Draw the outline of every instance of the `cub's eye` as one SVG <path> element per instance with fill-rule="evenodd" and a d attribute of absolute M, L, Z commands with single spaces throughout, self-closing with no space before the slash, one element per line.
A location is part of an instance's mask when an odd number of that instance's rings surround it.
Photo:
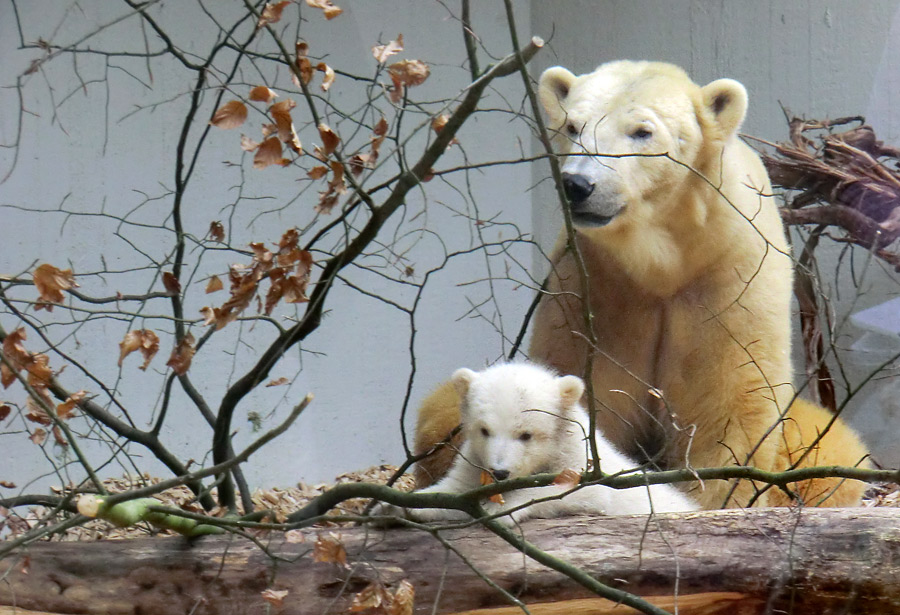
<path fill-rule="evenodd" d="M 652 136 L 652 132 L 644 128 L 637 128 L 630 134 L 631 138 L 638 140 L 644 140 L 648 139 Z"/>
<path fill-rule="evenodd" d="M 580 133 L 580 131 L 574 124 L 571 123 L 567 124 L 566 129 L 567 133 L 571 136 L 578 136 Z"/>
<path fill-rule="evenodd" d="M 518 439 L 523 442 L 527 442 L 532 439 L 532 434 L 528 432 L 523 432 L 525 433 L 520 434 Z"/>
<path fill-rule="evenodd" d="M 482 427 L 480 431 L 481 431 L 482 436 L 487 437 L 491 436 L 490 435 L 489 429 Z"/>

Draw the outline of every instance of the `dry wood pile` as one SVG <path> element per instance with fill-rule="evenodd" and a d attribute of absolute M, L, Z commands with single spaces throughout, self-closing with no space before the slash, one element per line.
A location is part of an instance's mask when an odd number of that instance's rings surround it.
<path fill-rule="evenodd" d="M 837 241 L 855 244 L 869 250 L 900 272 L 900 253 L 891 246 L 900 235 L 900 149 L 884 145 L 862 117 L 856 116 L 823 121 L 796 118 L 789 119 L 789 141 L 777 143 L 763 142 L 772 149 L 761 154 L 774 186 L 789 190 L 781 216 L 787 224 L 810 224 L 838 229 L 840 233 L 832 238 Z"/>

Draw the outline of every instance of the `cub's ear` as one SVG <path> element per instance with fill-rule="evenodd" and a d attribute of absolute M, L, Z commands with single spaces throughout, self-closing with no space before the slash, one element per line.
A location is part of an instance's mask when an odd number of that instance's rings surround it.
<path fill-rule="evenodd" d="M 565 68 L 557 66 L 549 68 L 541 75 L 539 83 L 539 97 L 551 123 L 551 128 L 558 129 L 565 121 L 566 116 L 565 101 L 569 94 L 570 87 L 576 79 L 575 75 Z"/>
<path fill-rule="evenodd" d="M 748 96 L 745 87 L 737 81 L 730 79 L 718 79 L 701 88 L 703 104 L 708 111 L 718 134 L 714 135 L 723 140 L 728 139 L 738 131 L 745 117 L 748 105 Z"/>
<path fill-rule="evenodd" d="M 466 368 L 460 368 L 451 376 L 451 381 L 459 396 L 462 405 L 464 406 L 470 386 L 477 377 L 477 373 L 470 369 Z"/>
<path fill-rule="evenodd" d="M 558 377 L 557 381 L 559 388 L 562 409 L 567 410 L 571 408 L 579 402 L 584 392 L 585 387 L 581 378 L 571 375 Z"/>

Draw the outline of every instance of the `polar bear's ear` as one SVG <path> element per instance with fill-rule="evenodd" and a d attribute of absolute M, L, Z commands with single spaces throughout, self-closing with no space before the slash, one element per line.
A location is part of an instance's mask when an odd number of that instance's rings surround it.
<path fill-rule="evenodd" d="M 714 123 L 719 128 L 719 135 L 723 140 L 729 138 L 737 132 L 743 122 L 748 106 L 748 96 L 745 87 L 737 81 L 730 79 L 720 79 L 710 83 L 701 89 L 703 97 L 703 104 L 709 111 Z"/>
<path fill-rule="evenodd" d="M 564 123 L 566 115 L 565 102 L 572 84 L 577 79 L 575 75 L 563 67 L 558 66 L 549 68 L 541 75 L 539 83 L 539 96 L 542 104 L 551 122 L 553 128 L 558 128 Z"/>
<path fill-rule="evenodd" d="M 472 383 L 477 378 L 477 373 L 467 368 L 460 368 L 451 376 L 451 381 L 459 396 L 462 402 L 466 400 L 469 389 Z"/>
<path fill-rule="evenodd" d="M 582 379 L 572 375 L 567 375 L 557 379 L 559 389 L 562 409 L 568 410 L 579 402 L 584 392 L 585 387 Z"/>

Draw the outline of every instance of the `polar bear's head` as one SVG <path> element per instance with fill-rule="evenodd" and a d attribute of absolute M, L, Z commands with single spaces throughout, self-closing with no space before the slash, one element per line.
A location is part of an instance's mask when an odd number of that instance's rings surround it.
<path fill-rule="evenodd" d="M 688 177 L 698 177 L 697 172 L 713 180 L 723 147 L 737 133 L 747 110 L 747 92 L 739 82 L 722 78 L 703 87 L 696 85 L 681 68 L 666 63 L 618 61 L 602 65 L 592 73 L 578 76 L 561 67 L 548 68 L 540 78 L 539 94 L 549 119 L 549 128 L 556 134 L 560 149 L 567 157 L 562 169 L 564 187 L 572 206 L 573 220 L 580 228 L 594 228 L 607 225 L 620 218 L 646 219 L 651 216 L 670 213 L 653 210 L 670 205 L 677 208 L 677 199 L 671 199 Z"/>
<path fill-rule="evenodd" d="M 558 376 L 543 367 L 525 363 L 498 364 L 479 373 L 465 368 L 457 370 L 451 379 L 459 394 L 466 447 L 464 453 L 468 462 L 491 472 L 497 480 L 520 477 L 541 472 L 559 472 L 572 464 L 573 454 L 583 450 L 585 415 L 579 401 L 584 391 L 583 380 L 574 376 Z"/>

